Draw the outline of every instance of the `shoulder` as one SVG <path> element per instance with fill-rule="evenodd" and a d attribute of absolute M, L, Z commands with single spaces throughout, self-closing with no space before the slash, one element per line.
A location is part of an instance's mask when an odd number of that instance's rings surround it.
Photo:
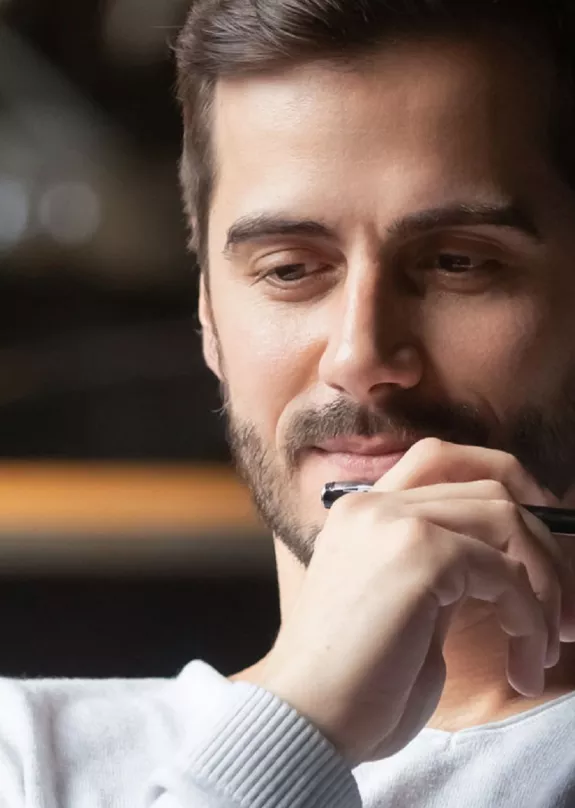
<path fill-rule="evenodd" d="M 232 685 L 210 667 L 200 662 L 191 662 L 173 679 L 0 679 L 0 804 L 8 791 L 33 792 L 37 787 L 43 794 L 52 792 L 50 784 L 57 772 L 71 787 L 76 779 L 95 789 L 102 788 L 104 783 L 116 783 L 120 771 L 122 780 L 143 783 L 150 774 L 150 770 L 168 758 L 195 725 L 202 722 L 201 716 L 210 703 L 221 701 Z M 21 804 L 12 800 L 6 804 Z"/>
<path fill-rule="evenodd" d="M 82 739 L 100 741 L 104 738 L 123 735 L 138 736 L 136 730 L 166 738 L 179 734 L 181 725 L 185 724 L 187 729 L 204 717 L 227 711 L 237 697 L 238 685 L 232 686 L 231 682 L 205 663 L 196 660 L 189 663 L 174 678 L 120 679 L 16 679 L 0 678 L 0 738 L 4 744 L 15 744 L 23 748 L 32 743 L 34 738 L 48 734 L 52 742 L 61 747 L 73 742 L 76 746 Z"/>

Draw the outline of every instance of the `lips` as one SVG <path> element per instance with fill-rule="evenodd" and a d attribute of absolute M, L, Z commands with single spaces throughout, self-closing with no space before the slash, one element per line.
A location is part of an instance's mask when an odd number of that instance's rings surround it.
<path fill-rule="evenodd" d="M 326 441 L 310 449 L 310 457 L 321 466 L 322 476 L 331 481 L 345 482 L 350 481 L 374 483 L 395 465 L 405 454 L 415 441 L 408 442 L 395 440 L 388 438 L 374 438 L 370 439 L 343 437 Z"/>
<path fill-rule="evenodd" d="M 351 454 L 365 456 L 379 456 L 395 454 L 400 452 L 404 453 L 412 446 L 415 441 L 401 441 L 388 438 L 340 437 L 325 441 L 312 448 L 329 453 L 340 454 Z"/>

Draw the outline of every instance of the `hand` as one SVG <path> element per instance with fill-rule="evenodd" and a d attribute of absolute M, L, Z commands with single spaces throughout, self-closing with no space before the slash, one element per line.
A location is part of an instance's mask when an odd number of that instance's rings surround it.
<path fill-rule="evenodd" d="M 546 526 L 517 503 L 557 506 L 558 501 L 550 492 L 542 490 L 512 456 L 498 451 L 425 439 L 417 444 L 366 494 L 348 494 L 333 505 L 320 534 L 296 604 L 285 620 L 257 683 L 278 695 L 313 722 L 352 765 L 393 755 L 418 734 L 436 710 L 446 678 L 442 646 L 454 612 L 467 597 L 491 603 L 503 631 L 510 635 L 507 674 L 510 684 L 525 696 L 541 695 L 545 669 L 559 660 L 559 641 L 575 641 L 575 581 L 560 546 Z"/>

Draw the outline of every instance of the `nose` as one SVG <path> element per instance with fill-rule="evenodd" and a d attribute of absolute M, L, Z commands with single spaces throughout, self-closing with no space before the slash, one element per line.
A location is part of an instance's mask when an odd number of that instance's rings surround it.
<path fill-rule="evenodd" d="M 321 381 L 339 393 L 345 393 L 363 406 L 375 405 L 391 387 L 412 388 L 420 382 L 423 370 L 421 351 L 411 330 L 411 322 L 410 300 L 389 281 L 382 287 L 379 278 L 354 278 L 349 275 L 337 294 L 330 314 L 329 331 L 324 352 L 320 360 L 319 375 Z"/>

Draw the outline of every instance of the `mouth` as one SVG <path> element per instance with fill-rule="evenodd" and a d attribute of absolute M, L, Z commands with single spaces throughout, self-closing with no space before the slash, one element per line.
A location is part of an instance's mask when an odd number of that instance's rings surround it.
<path fill-rule="evenodd" d="M 310 459 L 322 467 L 322 476 L 329 476 L 329 481 L 349 482 L 354 481 L 359 481 L 367 483 L 374 483 L 395 465 L 416 441 L 403 442 L 380 438 L 367 439 L 359 438 L 336 438 L 312 447 L 308 450 Z"/>

